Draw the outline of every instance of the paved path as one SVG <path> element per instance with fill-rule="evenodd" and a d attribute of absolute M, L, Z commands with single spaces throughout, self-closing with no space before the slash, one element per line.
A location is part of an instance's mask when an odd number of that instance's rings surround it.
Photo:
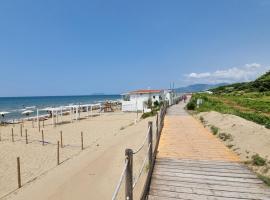
<path fill-rule="evenodd" d="M 196 120 L 185 112 L 183 108 L 185 104 L 181 103 L 170 108 L 166 116 L 161 138 L 157 157 L 148 198 L 150 200 L 172 200 L 176 199 L 195 200 L 237 200 L 235 199 L 249 200 L 253 199 L 260 200 L 270 199 L 270 190 L 247 167 L 240 163 L 239 158 L 205 128 Z"/>

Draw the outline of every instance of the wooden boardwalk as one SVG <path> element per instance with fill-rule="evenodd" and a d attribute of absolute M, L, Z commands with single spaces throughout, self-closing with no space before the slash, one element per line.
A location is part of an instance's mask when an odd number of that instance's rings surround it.
<path fill-rule="evenodd" d="M 173 200 L 177 199 L 194 200 L 234 200 L 238 199 L 245 200 L 270 200 L 270 189 L 264 185 L 262 181 L 258 179 L 254 173 L 249 170 L 246 166 L 240 163 L 239 158 L 197 121 L 186 113 L 183 108 L 183 104 L 172 106 L 168 111 L 165 120 L 153 174 L 152 177 L 148 199 L 151 200 Z"/>

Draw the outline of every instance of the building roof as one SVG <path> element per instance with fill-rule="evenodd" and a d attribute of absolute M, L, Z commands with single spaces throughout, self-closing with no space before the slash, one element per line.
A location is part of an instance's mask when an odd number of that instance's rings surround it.
<path fill-rule="evenodd" d="M 157 93 L 161 93 L 162 90 L 134 90 L 136 91 L 132 91 L 127 94 L 150 94 Z"/>

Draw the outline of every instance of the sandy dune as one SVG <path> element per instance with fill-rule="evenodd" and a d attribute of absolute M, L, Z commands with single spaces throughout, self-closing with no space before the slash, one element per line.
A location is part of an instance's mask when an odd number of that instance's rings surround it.
<path fill-rule="evenodd" d="M 217 112 L 211 111 L 213 112 L 204 112 L 199 114 L 197 118 L 203 117 L 204 122 L 209 128 L 213 125 L 219 128 L 219 133 L 231 134 L 231 138 L 225 141 L 226 145 L 236 152 L 240 157 L 242 161 L 250 161 L 253 155 L 258 154 L 263 157 L 269 160 L 270 158 L 270 130 L 261 125 L 255 123 L 234 115 L 226 114 L 222 114 Z M 270 170 L 266 170 L 264 174 L 270 175 Z M 256 171 L 261 171 L 265 169 L 253 169 Z M 268 168 L 267 166 L 262 168 Z"/>

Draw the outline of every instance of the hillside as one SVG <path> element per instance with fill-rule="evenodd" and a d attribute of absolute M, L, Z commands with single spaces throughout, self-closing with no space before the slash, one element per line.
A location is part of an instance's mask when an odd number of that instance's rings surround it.
<path fill-rule="evenodd" d="M 229 85 L 219 87 L 211 90 L 215 93 L 211 95 L 207 94 L 202 94 L 198 93 L 193 95 L 190 103 L 188 107 L 191 109 L 194 109 L 199 112 L 210 111 L 216 111 L 221 113 L 237 115 L 238 116 L 265 126 L 270 129 L 270 71 L 263 75 L 258 78 L 254 81 L 243 83 L 237 83 Z M 196 99 L 203 99 L 203 104 L 198 108 L 196 108 Z"/>
<path fill-rule="evenodd" d="M 250 92 L 270 92 L 270 71 L 269 71 L 254 81 L 241 83 L 237 83 L 229 85 L 223 86 L 216 88 L 212 89 L 213 92 L 219 94 L 224 93 L 243 92 L 245 93 Z"/>
<path fill-rule="evenodd" d="M 228 84 L 225 83 L 222 83 L 218 84 L 197 84 L 191 85 L 184 87 L 177 88 L 175 89 L 177 93 L 181 93 L 196 92 L 204 91 L 218 87 L 223 86 Z"/>

